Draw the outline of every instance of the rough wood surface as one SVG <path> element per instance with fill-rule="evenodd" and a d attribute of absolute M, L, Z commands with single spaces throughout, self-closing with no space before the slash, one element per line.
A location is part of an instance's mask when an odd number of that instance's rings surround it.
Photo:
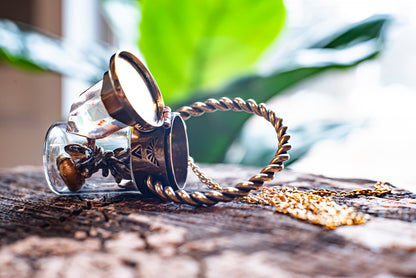
<path fill-rule="evenodd" d="M 273 212 L 273 208 L 236 202 L 220 204 L 213 207 L 194 208 L 186 205 L 164 204 L 150 198 L 134 195 L 57 196 L 48 190 L 41 168 L 21 167 L 0 171 L 0 277 L 235 277 L 416 277 L 416 196 L 410 192 L 396 188 L 384 197 L 362 197 L 350 199 L 335 199 L 340 203 L 345 203 L 373 216 L 367 224 L 359 226 L 344 226 L 334 230 L 329 230 Z M 372 186 L 375 181 L 336 179 L 293 172 L 285 169 L 271 184 L 290 184 L 301 189 L 322 188 L 341 190 L 349 190 Z M 219 183 L 231 185 L 255 173 L 258 169 L 233 166 L 216 165 L 204 167 Z M 194 177 L 190 179 L 188 188 L 197 188 L 201 186 Z"/>

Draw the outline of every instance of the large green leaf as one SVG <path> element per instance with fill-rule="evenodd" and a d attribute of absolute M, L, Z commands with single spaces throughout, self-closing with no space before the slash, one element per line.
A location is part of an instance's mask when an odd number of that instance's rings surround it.
<path fill-rule="evenodd" d="M 4 19 L 0 19 L 0 59 L 10 64 L 24 69 L 40 71 L 52 71 L 91 82 L 95 82 L 101 79 L 104 72 L 108 70 L 108 61 L 113 51 L 104 46 L 91 44 L 86 48 L 82 48 L 37 30 L 30 26 Z"/>
<path fill-rule="evenodd" d="M 180 1 L 162 0 L 145 0 L 141 2 L 142 14 L 140 48 L 152 73 L 155 77 L 168 104 L 189 98 L 194 90 L 200 88 L 215 87 L 231 77 L 248 71 L 267 46 L 274 41 L 283 24 L 285 12 L 282 0 L 196 0 L 184 0 Z"/>
<path fill-rule="evenodd" d="M 210 97 L 219 98 L 223 96 L 232 98 L 239 97 L 245 99 L 254 98 L 258 103 L 265 102 L 272 97 L 284 92 L 284 90 L 308 78 L 328 70 L 352 67 L 363 61 L 373 58 L 379 53 L 383 46 L 384 28 L 389 19 L 385 16 L 376 16 L 355 24 L 314 44 L 309 48 L 297 50 L 273 72 L 267 76 L 254 75 L 237 80 L 220 90 L 209 92 L 199 92 L 195 98 L 187 101 L 187 104 L 197 101 L 203 101 Z M 243 125 L 250 115 L 243 112 L 238 113 L 232 112 L 218 112 L 199 118 L 192 118 L 187 121 L 188 133 L 190 140 L 190 152 L 197 160 L 205 162 L 215 162 L 222 161 L 227 149 L 238 136 Z"/>

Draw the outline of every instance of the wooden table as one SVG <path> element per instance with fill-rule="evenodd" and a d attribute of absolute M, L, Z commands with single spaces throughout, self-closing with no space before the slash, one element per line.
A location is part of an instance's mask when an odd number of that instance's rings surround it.
<path fill-rule="evenodd" d="M 41 169 L 34 166 L 0 170 L 0 277 L 89 277 L 311 277 L 416 277 L 416 194 L 397 188 L 383 197 L 337 198 L 336 202 L 347 204 L 371 215 L 371 220 L 365 225 L 340 227 L 334 230 L 329 230 L 277 213 L 270 207 L 235 202 L 196 208 L 185 205 L 167 204 L 139 195 L 121 195 L 107 194 L 87 196 L 57 196 L 49 191 Z M 322 188 L 341 190 L 349 190 L 372 186 L 376 182 L 362 179 L 336 179 L 285 170 L 278 174 L 272 185 L 291 184 L 303 190 Z M 206 171 L 222 184 L 232 185 L 255 173 L 259 169 L 226 165 L 205 166 Z M 192 177 L 187 187 L 196 188 L 203 186 Z"/>

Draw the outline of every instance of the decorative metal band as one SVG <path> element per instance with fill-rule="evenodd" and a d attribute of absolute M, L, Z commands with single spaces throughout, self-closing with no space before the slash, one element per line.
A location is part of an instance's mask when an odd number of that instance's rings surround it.
<path fill-rule="evenodd" d="M 179 113 L 171 113 L 170 117 L 169 128 L 159 127 L 150 132 L 143 132 L 134 128 L 131 134 L 131 166 L 135 182 L 141 193 L 148 195 L 154 195 L 147 189 L 147 176 L 156 176 L 162 181 L 165 186 L 171 186 L 174 190 L 182 189 L 185 185 L 188 167 L 188 141 L 186 133 L 185 123 Z"/>
<path fill-rule="evenodd" d="M 268 109 L 264 103 L 258 104 L 252 99 L 245 101 L 240 98 L 231 99 L 224 97 L 218 100 L 214 99 L 209 99 L 204 102 L 196 102 L 190 106 L 183 107 L 177 110 L 185 121 L 192 116 L 200 116 L 206 112 L 225 111 L 229 110 L 238 111 L 243 111 L 255 114 L 265 119 L 271 123 L 277 133 L 278 147 L 275 156 L 267 166 L 260 171 L 260 173 L 252 177 L 248 181 L 237 184 L 233 187 L 226 187 L 216 191 L 200 192 L 195 192 L 189 193 L 184 190 L 174 190 L 172 187 L 164 185 L 159 181 L 154 181 L 150 175 L 147 179 L 147 186 L 149 190 L 164 201 L 171 201 L 176 203 L 187 204 L 196 206 L 201 205 L 213 205 L 219 202 L 228 202 L 241 197 L 248 195 L 251 190 L 258 190 L 265 182 L 273 180 L 274 174 L 282 170 L 284 166 L 283 163 L 289 159 L 288 151 L 292 148 L 288 142 L 290 135 L 286 134 L 287 127 L 282 125 L 282 119 L 277 117 L 274 111 Z"/>

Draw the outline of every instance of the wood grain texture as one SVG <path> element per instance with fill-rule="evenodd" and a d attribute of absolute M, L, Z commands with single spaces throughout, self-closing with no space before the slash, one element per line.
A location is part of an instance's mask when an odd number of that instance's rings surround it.
<path fill-rule="evenodd" d="M 0 277 L 203 277 L 352 277 L 416 277 L 416 195 L 395 187 L 391 193 L 381 197 L 335 198 L 338 203 L 345 203 L 373 216 L 367 224 L 359 226 L 343 226 L 332 231 L 297 220 L 285 215 L 274 213 L 273 208 L 236 202 L 219 204 L 213 207 L 193 207 L 185 205 L 167 204 L 140 195 L 110 194 L 83 196 L 57 196 L 49 191 L 41 169 L 34 166 L 0 170 Z M 303 190 L 323 188 L 337 190 L 348 190 L 371 187 L 375 182 L 361 179 L 337 179 L 283 170 L 270 185 L 290 184 Z M 204 166 L 208 174 L 224 185 L 232 185 L 256 173 L 258 169 L 227 165 Z M 203 186 L 190 176 L 188 189 L 199 189 Z"/>

